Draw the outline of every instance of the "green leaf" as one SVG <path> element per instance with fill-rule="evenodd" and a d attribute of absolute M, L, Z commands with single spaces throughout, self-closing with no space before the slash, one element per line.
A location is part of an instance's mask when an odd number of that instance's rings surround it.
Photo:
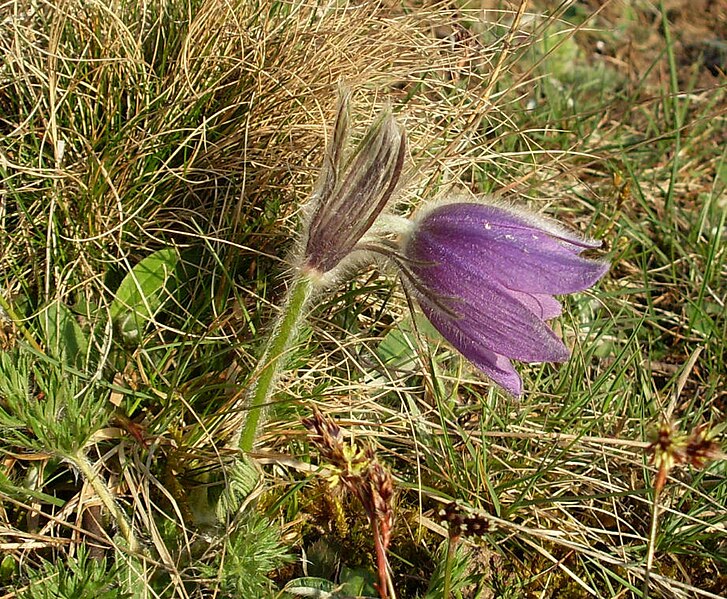
<path fill-rule="evenodd" d="M 289 581 L 282 591 L 293 595 L 313 598 L 318 599 L 328 599 L 332 597 L 337 587 L 333 582 L 325 579 L 314 577 L 302 577 Z"/>
<path fill-rule="evenodd" d="M 63 303 L 55 302 L 49 305 L 39 316 L 40 324 L 47 342 L 47 351 L 53 356 L 62 359 L 68 366 L 81 367 L 85 365 L 89 345 L 87 337 L 76 320 L 75 316 Z"/>
<path fill-rule="evenodd" d="M 376 577 L 370 570 L 362 568 L 350 568 L 343 566 L 340 573 L 341 591 L 349 595 L 358 597 L 363 596 L 377 597 L 378 595 L 374 585 L 376 581 Z"/>
<path fill-rule="evenodd" d="M 234 516 L 242 507 L 250 495 L 260 483 L 261 477 L 259 469 L 255 467 L 247 456 L 243 456 L 234 461 L 226 471 L 226 478 L 227 484 L 218 499 L 215 510 L 217 519 L 221 522 L 225 522 L 228 517 Z"/>
<path fill-rule="evenodd" d="M 31 488 L 16 486 L 12 482 L 1 470 L 0 472 L 0 493 L 7 496 L 14 498 L 20 501 L 29 502 L 29 499 L 55 506 L 61 508 L 66 505 L 66 501 L 64 500 Z"/>
<path fill-rule="evenodd" d="M 15 559 L 9 555 L 5 555 L 0 563 L 0 584 L 6 584 L 13 578 L 17 571 Z"/>
<path fill-rule="evenodd" d="M 141 260 L 126 276 L 122 281 L 110 308 L 110 313 L 113 323 L 126 342 L 139 341 L 147 325 L 159 311 L 178 283 L 177 270 L 180 258 L 176 248 L 167 248 L 158 251 Z"/>
<path fill-rule="evenodd" d="M 417 371 L 417 364 L 419 343 L 411 318 L 407 318 L 386 334 L 376 349 L 376 353 L 386 366 L 404 371 Z M 441 336 L 425 317 L 416 315 L 416 326 L 421 336 L 425 337 L 441 338 Z"/>
<path fill-rule="evenodd" d="M 350 588 L 343 589 L 348 585 L 338 585 L 326 579 L 314 577 L 302 577 L 289 581 L 282 591 L 287 594 L 314 599 L 376 599 L 379 595 L 374 591 L 369 595 L 363 595 L 359 593 L 349 594 L 351 590 Z M 356 586 L 355 583 L 350 586 Z"/>
<path fill-rule="evenodd" d="M 20 599 L 127 599 L 128 594 L 119 588 L 115 572 L 107 568 L 105 559 L 99 560 L 90 558 L 85 545 L 79 545 L 77 557 L 69 557 L 65 560 L 55 560 L 54 562 L 42 561 L 40 568 L 28 569 L 29 584 L 17 594 Z"/>

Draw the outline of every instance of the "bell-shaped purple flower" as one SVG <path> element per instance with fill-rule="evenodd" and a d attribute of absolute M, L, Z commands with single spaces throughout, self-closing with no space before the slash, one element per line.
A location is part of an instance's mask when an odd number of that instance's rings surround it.
<path fill-rule="evenodd" d="M 415 222 L 406 239 L 398 260 L 409 286 L 427 317 L 446 339 L 495 382 L 517 397 L 522 393 L 522 382 L 509 359 L 527 362 L 561 362 L 568 359 L 570 352 L 544 321 L 561 314 L 561 305 L 553 296 L 581 291 L 591 286 L 606 273 L 609 267 L 608 262 L 584 258 L 579 255 L 585 250 L 599 247 L 601 242 L 585 240 L 567 231 L 553 222 L 534 215 L 495 205 L 467 202 L 440 205 L 422 213 Z"/>
<path fill-rule="evenodd" d="M 342 91 L 332 139 L 311 202 L 308 207 L 302 243 L 302 265 L 308 271 L 321 276 L 334 270 L 354 249 L 363 236 L 367 233 L 394 193 L 402 170 L 406 144 L 405 136 L 388 110 L 384 111 L 373 123 L 350 157 L 345 156 L 349 125 L 348 94 Z"/>

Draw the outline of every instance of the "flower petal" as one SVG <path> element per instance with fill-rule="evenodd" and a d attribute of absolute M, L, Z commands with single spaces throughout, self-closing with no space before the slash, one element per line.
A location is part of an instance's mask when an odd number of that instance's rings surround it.
<path fill-rule="evenodd" d="M 339 98 L 336 119 L 332 139 L 326 151 L 323 164 L 313 191 L 313 198 L 329 198 L 338 180 L 339 174 L 342 169 L 343 156 L 348 135 L 350 117 L 349 108 L 350 92 L 342 87 L 339 91 Z"/>
<path fill-rule="evenodd" d="M 578 254 L 585 249 L 597 247 L 599 243 L 582 240 L 548 221 L 536 222 L 534 217 L 527 218 L 520 214 L 497 206 L 470 203 L 444 205 L 425 214 L 420 220 L 416 236 L 431 236 L 432 243 L 445 247 L 453 254 L 471 263 L 474 267 L 496 279 L 503 285 L 512 290 L 538 294 L 566 294 L 591 287 L 608 269 L 609 263 L 582 258 Z"/>
<path fill-rule="evenodd" d="M 464 202 L 444 204 L 423 213 L 408 232 L 400 255 L 394 256 L 426 315 L 443 336 L 474 364 L 515 396 L 521 394 L 521 380 L 510 363 L 509 358 L 529 362 L 560 362 L 570 357 L 568 349 L 544 321 L 559 316 L 563 308 L 553 295 L 569 293 L 587 288 L 606 272 L 608 263 L 579 257 L 584 250 L 600 246 L 599 242 L 585 240 L 545 219 L 497 206 Z"/>
<path fill-rule="evenodd" d="M 519 397 L 522 392 L 522 382 L 520 377 L 513 367 L 509 359 L 486 349 L 477 341 L 472 339 L 456 325 L 456 321 L 450 319 L 436 307 L 429 304 L 425 301 L 419 301 L 422 309 L 429 320 L 442 335 L 446 339 L 468 360 L 495 382 L 513 395 Z"/>
<path fill-rule="evenodd" d="M 449 252 L 449 248 L 436 244 L 437 239 L 422 234 L 410 243 L 408 256 L 416 261 L 410 270 L 416 276 L 418 289 L 427 289 L 436 301 L 423 300 L 433 306 L 440 304 L 440 312 L 445 313 L 445 307 L 450 313 L 452 324 L 462 335 L 495 353 L 526 362 L 565 361 L 570 354 L 561 341 L 543 321 L 543 317 L 534 312 L 532 304 L 538 301 L 539 296 L 533 296 L 529 304 L 521 301 L 522 294 L 517 297 L 486 272 L 467 259 Z M 554 303 L 542 301 L 545 314 L 552 314 L 555 309 Z"/>
<path fill-rule="evenodd" d="M 523 304 L 540 319 L 545 320 L 549 320 L 557 317 L 562 314 L 562 306 L 560 302 L 550 295 L 529 293 L 511 290 L 508 290 L 509 294 Z"/>

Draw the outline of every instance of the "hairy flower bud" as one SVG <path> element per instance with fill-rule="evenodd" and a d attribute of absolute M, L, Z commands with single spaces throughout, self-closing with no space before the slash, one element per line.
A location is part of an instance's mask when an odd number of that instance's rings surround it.
<path fill-rule="evenodd" d="M 304 269 L 321 276 L 332 271 L 354 250 L 356 245 L 367 232 L 393 195 L 401 173 L 406 147 L 405 136 L 388 110 L 383 112 L 374 122 L 349 159 L 344 156 L 348 133 L 348 94 L 343 92 L 339 105 L 332 141 L 327 151 L 324 163 L 312 199 L 307 222 L 304 228 L 302 265 Z"/>

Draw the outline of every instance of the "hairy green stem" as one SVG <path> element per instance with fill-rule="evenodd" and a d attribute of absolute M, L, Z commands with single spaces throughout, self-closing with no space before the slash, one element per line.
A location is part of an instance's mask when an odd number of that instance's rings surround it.
<path fill-rule="evenodd" d="M 131 526 L 123 512 L 115 500 L 110 490 L 103 479 L 96 473 L 87 458 L 82 451 L 79 451 L 69 457 L 70 461 L 78 468 L 84 477 L 91 485 L 94 490 L 117 523 L 121 533 L 128 544 L 129 550 L 133 553 L 139 552 L 140 546 L 134 534 Z"/>
<path fill-rule="evenodd" d="M 262 414 L 272 394 L 277 377 L 285 366 L 287 353 L 296 335 L 300 322 L 305 314 L 314 284 L 312 279 L 304 274 L 299 273 L 293 281 L 285 306 L 269 339 L 264 353 L 259 363 L 255 385 L 250 396 L 247 418 L 243 426 L 239 444 L 241 450 L 248 452 L 252 450 L 256 437 Z"/>

